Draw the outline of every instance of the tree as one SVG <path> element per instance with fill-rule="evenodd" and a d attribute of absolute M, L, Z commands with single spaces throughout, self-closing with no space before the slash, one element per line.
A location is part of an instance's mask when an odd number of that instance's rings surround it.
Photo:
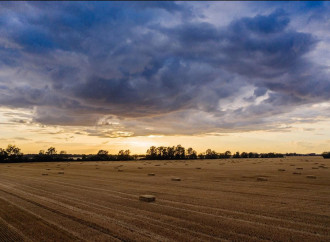
<path fill-rule="evenodd" d="M 175 158 L 178 159 L 185 159 L 185 148 L 180 145 L 176 145 L 178 146 L 175 148 Z"/>
<path fill-rule="evenodd" d="M 125 156 L 129 157 L 131 152 L 130 152 L 129 148 L 128 150 L 125 150 L 124 153 Z"/>
<path fill-rule="evenodd" d="M 242 152 L 240 157 L 243 158 L 248 158 L 248 153 L 246 152 Z"/>
<path fill-rule="evenodd" d="M 190 147 L 189 149 L 188 147 L 187 154 L 188 159 L 197 159 L 197 152 Z"/>
<path fill-rule="evenodd" d="M 233 158 L 240 158 L 240 153 L 237 151 L 233 156 Z"/>
<path fill-rule="evenodd" d="M 151 159 L 156 159 L 157 154 L 157 150 L 155 146 L 151 146 L 147 151 L 147 153 L 146 158 Z"/>
<path fill-rule="evenodd" d="M 118 153 L 118 160 L 130 160 L 134 158 L 130 156 L 130 151 L 129 149 L 127 150 L 120 150 Z"/>
<path fill-rule="evenodd" d="M 109 158 L 108 151 L 104 150 L 99 150 L 96 156 L 93 156 L 92 160 L 108 160 Z"/>
<path fill-rule="evenodd" d="M 102 156 L 108 155 L 108 151 L 104 150 L 99 150 L 97 154 L 97 155 Z"/>
<path fill-rule="evenodd" d="M 231 152 L 230 151 L 226 151 L 224 154 L 225 158 L 230 158 L 231 156 Z"/>
<path fill-rule="evenodd" d="M 6 152 L 8 156 L 9 161 L 10 160 L 14 160 L 16 161 L 20 159 L 22 159 L 20 158 L 24 155 L 20 152 L 20 148 L 19 148 L 14 145 L 10 145 L 10 143 L 6 149 Z"/>
<path fill-rule="evenodd" d="M 164 157 L 166 153 L 167 152 L 163 150 L 166 150 L 166 148 L 162 146 L 156 148 L 157 156 L 158 159 L 164 159 Z"/>
<path fill-rule="evenodd" d="M 171 147 L 167 147 L 167 153 L 168 159 L 174 159 L 175 157 L 175 147 L 173 146 Z"/>
<path fill-rule="evenodd" d="M 51 147 L 47 149 L 49 150 L 46 151 L 46 155 L 53 156 L 57 154 L 56 148 L 55 147 Z"/>
<path fill-rule="evenodd" d="M 8 157 L 8 154 L 6 150 L 1 148 L 0 149 L 0 162 L 1 162 L 5 161 Z"/>
<path fill-rule="evenodd" d="M 216 152 L 210 149 L 207 149 L 205 153 L 205 158 L 208 159 L 217 159 L 219 156 Z"/>

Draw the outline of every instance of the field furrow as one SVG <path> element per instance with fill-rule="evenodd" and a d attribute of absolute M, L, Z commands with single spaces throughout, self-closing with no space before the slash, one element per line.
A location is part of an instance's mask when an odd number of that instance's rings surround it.
<path fill-rule="evenodd" d="M 289 157 L 282 159 L 236 160 L 160 161 L 110 162 L 77 162 L 33 163 L 4 165 L 0 163 L 0 195 L 3 208 L 0 214 L 0 223 L 10 229 L 0 230 L 0 240 L 26 241 L 38 237 L 50 240 L 105 241 L 264 241 L 330 241 L 330 187 L 329 169 L 312 169 L 313 163 L 326 163 L 317 157 L 306 158 Z M 137 197 L 142 194 L 151 194 L 156 196 L 156 202 L 150 203 L 140 202 Z M 302 167 L 303 176 L 292 174 L 296 167 Z M 256 181 L 259 176 L 267 177 L 268 181 L 262 182 Z M 181 181 L 171 182 L 172 177 L 180 177 Z M 315 175 L 316 179 L 307 179 L 306 174 Z M 31 226 L 27 228 L 29 221 L 33 221 L 37 228 Z M 279 173 L 278 168 L 286 170 Z M 154 172 L 156 176 L 147 176 Z M 121 172 L 116 171 L 120 166 Z"/>

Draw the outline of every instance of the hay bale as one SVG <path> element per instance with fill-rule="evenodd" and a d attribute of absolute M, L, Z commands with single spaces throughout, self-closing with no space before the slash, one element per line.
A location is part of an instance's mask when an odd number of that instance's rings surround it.
<path fill-rule="evenodd" d="M 299 170 L 303 170 L 303 168 L 302 167 L 298 167 L 295 169 Z"/>
<path fill-rule="evenodd" d="M 301 172 L 294 172 L 291 174 L 300 175 L 301 175 Z"/>
<path fill-rule="evenodd" d="M 42 173 L 42 176 L 48 176 L 48 173 Z"/>
<path fill-rule="evenodd" d="M 155 173 L 148 173 L 148 176 L 155 176 Z"/>
<path fill-rule="evenodd" d="M 140 201 L 149 202 L 155 202 L 156 198 L 155 196 L 151 195 L 140 195 L 139 198 Z"/>
<path fill-rule="evenodd" d="M 198 170 L 202 168 L 200 167 L 196 167 L 197 170 L 198 168 Z"/>
<path fill-rule="evenodd" d="M 316 179 L 316 176 L 314 175 L 307 175 L 306 178 L 312 179 Z"/>
<path fill-rule="evenodd" d="M 156 164 L 155 166 L 162 166 L 160 164 Z"/>
<path fill-rule="evenodd" d="M 45 169 L 48 170 L 52 170 L 49 168 Z"/>
<path fill-rule="evenodd" d="M 138 169 L 143 169 L 143 167 L 138 167 Z"/>
<path fill-rule="evenodd" d="M 170 180 L 175 181 L 181 181 L 181 178 L 173 178 Z"/>
<path fill-rule="evenodd" d="M 257 181 L 268 181 L 268 179 L 264 177 L 257 177 Z"/>
<path fill-rule="evenodd" d="M 64 172 L 58 172 L 58 174 L 64 174 Z"/>
<path fill-rule="evenodd" d="M 278 171 L 279 171 L 283 172 L 287 170 L 283 169 L 278 169 Z"/>

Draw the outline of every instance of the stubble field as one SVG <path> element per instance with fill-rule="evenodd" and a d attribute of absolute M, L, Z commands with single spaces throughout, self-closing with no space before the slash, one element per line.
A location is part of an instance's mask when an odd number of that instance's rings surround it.
<path fill-rule="evenodd" d="M 0 164 L 0 241 L 227 241 L 330 241 L 330 161 L 319 157 L 288 157 L 272 159 L 236 159 L 214 160 L 176 161 L 81 162 L 28 163 L 20 164 Z M 156 201 L 149 203 L 138 200 L 141 194 L 156 195 Z M 181 181 L 173 181 L 172 178 L 181 178 Z M 150 177 L 149 173 L 156 174 Z"/>

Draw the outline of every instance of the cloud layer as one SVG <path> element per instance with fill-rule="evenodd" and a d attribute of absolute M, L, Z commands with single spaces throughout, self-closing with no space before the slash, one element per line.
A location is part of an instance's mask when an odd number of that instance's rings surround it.
<path fill-rule="evenodd" d="M 157 134 L 197 134 L 213 132 L 233 132 L 240 130 L 279 129 L 274 121 L 278 115 L 293 112 L 303 106 L 329 102 L 330 96 L 329 63 L 314 61 L 321 53 L 320 46 L 329 46 L 329 36 L 322 27 L 329 26 L 330 21 L 323 12 L 316 18 L 313 14 L 322 6 L 290 6 L 284 11 L 282 6 L 271 7 L 264 4 L 258 11 L 253 11 L 256 5 L 250 4 L 250 11 L 226 20 L 228 24 L 220 25 L 215 22 L 221 20 L 221 10 L 217 19 L 208 20 L 206 7 L 202 12 L 198 3 L 152 2 L 135 3 L 77 2 L 46 3 L 34 2 L 0 4 L 0 105 L 4 107 L 34 109 L 33 122 L 49 125 L 85 126 L 87 134 L 110 137 Z M 320 29 L 314 32 L 305 28 L 322 21 Z M 221 7 L 221 3 L 209 3 L 208 8 Z M 329 9 L 329 3 L 322 7 Z M 281 120 L 285 124 L 290 120 Z"/>

